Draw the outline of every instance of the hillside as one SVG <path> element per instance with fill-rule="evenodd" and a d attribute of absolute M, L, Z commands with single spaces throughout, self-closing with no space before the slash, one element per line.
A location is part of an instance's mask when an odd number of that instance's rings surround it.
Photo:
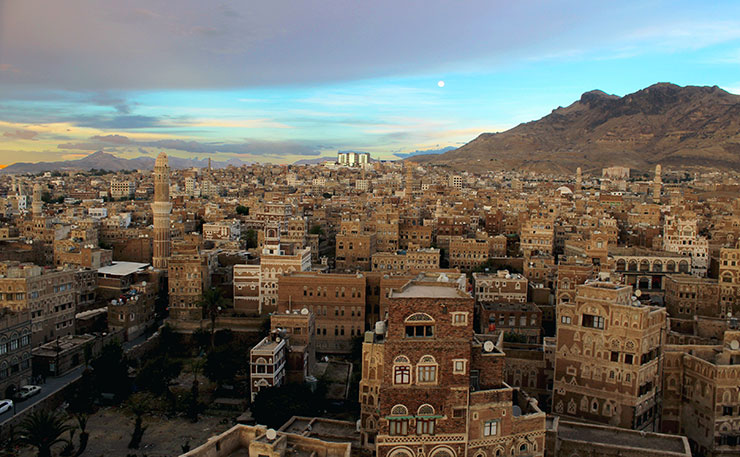
<path fill-rule="evenodd" d="M 461 170 L 493 170 L 518 169 L 541 172 L 571 173 L 580 166 L 585 170 L 597 170 L 605 166 L 621 165 L 644 171 L 652 169 L 656 163 L 675 168 L 696 166 L 740 169 L 740 96 L 731 94 L 717 87 L 678 86 L 673 84 L 661 83 L 622 97 L 598 91 L 585 92 L 580 99 L 567 107 L 555 109 L 547 116 L 500 133 L 484 133 L 458 149 L 439 155 L 421 155 L 406 159 L 421 163 L 444 165 Z"/>

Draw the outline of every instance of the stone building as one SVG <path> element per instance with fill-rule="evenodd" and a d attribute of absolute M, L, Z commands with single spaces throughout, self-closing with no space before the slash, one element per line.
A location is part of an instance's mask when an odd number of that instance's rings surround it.
<path fill-rule="evenodd" d="M 474 295 L 477 303 L 481 304 L 486 303 L 525 303 L 527 300 L 528 286 L 528 279 L 517 273 L 512 274 L 507 270 L 499 270 L 496 274 L 478 273 L 473 273 Z"/>
<path fill-rule="evenodd" d="M 468 271 L 487 262 L 491 251 L 488 239 L 470 238 L 466 238 L 455 236 L 450 239 L 449 246 L 449 263 L 450 267 Z"/>
<path fill-rule="evenodd" d="M 425 249 L 411 249 L 407 251 L 387 252 L 377 252 L 372 255 L 372 271 L 381 271 L 397 273 L 413 273 L 428 270 L 436 270 L 440 268 L 440 250 L 433 248 L 427 248 Z"/>
<path fill-rule="evenodd" d="M 286 381 L 286 365 L 287 343 L 282 331 L 274 330 L 254 346 L 250 351 L 250 383 L 251 400 L 253 401 L 261 389 L 282 386 Z"/>
<path fill-rule="evenodd" d="M 481 336 L 474 336 L 473 319 L 474 299 L 456 283 L 443 282 L 437 283 L 412 281 L 392 293 L 387 326 L 380 324 L 378 331 L 368 334 L 364 351 L 365 360 L 370 362 L 366 371 L 369 379 L 363 380 L 360 395 L 365 402 L 364 422 L 360 424 L 367 444 L 374 443 L 378 457 L 413 457 L 420 454 L 438 457 L 477 456 L 544 455 L 545 414 L 537 408 L 537 401 L 503 382 L 504 355 L 499 345 Z M 377 387 L 377 380 L 371 376 L 373 367 L 375 377 L 381 376 L 378 393 L 379 409 L 373 414 L 371 408 L 371 387 Z M 372 365 L 373 353 L 381 353 L 383 364 Z"/>
<path fill-rule="evenodd" d="M 22 386 L 30 383 L 32 373 L 31 316 L 28 309 L 20 310 L 16 312 L 3 308 L 0 312 L 0 392 L 4 398 L 12 398 L 15 392 Z"/>
<path fill-rule="evenodd" d="M 186 245 L 176 245 L 174 252 L 169 258 L 168 267 L 168 281 L 170 317 L 174 320 L 197 321 L 202 320 L 203 312 L 199 304 L 204 291 L 211 287 L 211 275 L 217 265 L 217 251 L 201 250 L 198 246 Z"/>
<path fill-rule="evenodd" d="M 372 256 L 376 251 L 376 234 L 365 230 L 364 223 L 358 220 L 352 221 L 342 221 L 340 231 L 336 236 L 336 250 L 335 255 L 336 269 L 339 271 L 355 270 L 366 271 L 371 269 L 371 262 Z"/>
<path fill-rule="evenodd" d="M 493 303 L 481 303 L 479 307 L 480 317 L 480 333 L 503 333 L 506 341 L 509 337 L 520 342 L 534 344 L 540 343 L 542 330 L 542 311 L 533 303 Z"/>
<path fill-rule="evenodd" d="M 528 256 L 534 253 L 549 254 L 553 254 L 554 234 L 554 222 L 551 218 L 539 217 L 533 217 L 525 222 L 521 227 L 520 236 L 520 248 L 524 255 Z"/>
<path fill-rule="evenodd" d="M 330 274 L 314 272 L 294 272 L 280 276 L 278 284 L 278 298 L 277 309 L 278 313 L 306 308 L 315 315 L 316 335 L 316 351 L 320 353 L 350 353 L 352 346 L 352 340 L 363 335 L 365 328 L 366 280 L 364 274 Z"/>
<path fill-rule="evenodd" d="M 88 281 L 80 281 L 79 273 L 86 270 L 69 269 L 65 268 L 53 269 L 42 268 L 36 265 L 8 261 L 0 263 L 0 306 L 19 312 L 30 312 L 32 327 L 32 343 L 36 345 L 53 340 L 58 337 L 73 334 L 75 330 L 75 315 L 78 302 L 96 292 L 87 288 Z"/>
<path fill-rule="evenodd" d="M 134 181 L 129 180 L 125 180 L 113 179 L 110 186 L 110 194 L 112 199 L 131 198 L 135 193 L 136 189 L 136 185 Z"/>
<path fill-rule="evenodd" d="M 719 264 L 719 271 L 720 303 L 719 316 L 724 318 L 729 316 L 728 312 L 737 318 L 740 314 L 740 248 L 736 247 L 732 248 L 728 248 L 724 247 L 720 249 Z"/>
<path fill-rule="evenodd" d="M 576 301 L 558 304 L 557 346 L 554 379 L 553 412 L 558 415 L 640 430 L 658 430 L 660 409 L 659 404 L 660 374 L 667 319 L 665 309 L 643 305 L 632 299 L 632 287 L 606 282 L 591 282 L 577 287 Z"/>
<path fill-rule="evenodd" d="M 287 340 L 286 369 L 286 380 L 290 383 L 303 383 L 306 378 L 314 373 L 316 361 L 316 345 L 315 340 L 316 332 L 315 315 L 304 308 L 290 312 L 275 313 L 270 316 L 271 331 L 281 332 Z"/>
<path fill-rule="evenodd" d="M 736 455 L 740 454 L 740 393 L 737 382 L 740 378 L 740 330 L 727 330 L 720 345 L 670 345 L 666 347 L 663 378 L 663 412 L 662 431 L 668 433 L 681 434 L 687 437 L 694 455 L 713 457 Z"/>
<path fill-rule="evenodd" d="M 153 253 L 152 264 L 155 269 L 168 270 L 168 259 L 170 255 L 171 247 L 171 239 L 170 214 L 172 210 L 172 204 L 169 197 L 169 188 L 170 184 L 168 159 L 165 153 L 161 152 L 155 162 L 153 175 L 154 185 L 154 200 L 151 206 L 153 214 Z"/>
<path fill-rule="evenodd" d="M 693 319 L 694 315 L 709 317 L 725 317 L 724 315 L 720 316 L 720 288 L 717 280 L 697 277 L 684 274 L 667 275 L 665 282 L 665 292 L 664 301 L 667 312 L 672 318 Z"/>
<path fill-rule="evenodd" d="M 663 249 L 668 252 L 674 252 L 690 258 L 692 274 L 700 276 L 705 276 L 709 266 L 709 250 L 707 238 L 698 234 L 697 221 L 696 217 L 690 213 L 683 216 L 667 215 L 665 218 L 663 234 Z"/>
<path fill-rule="evenodd" d="M 261 267 L 258 262 L 257 264 L 238 264 L 233 266 L 233 287 L 234 311 L 238 313 L 243 313 L 249 315 L 260 315 L 260 279 Z"/>

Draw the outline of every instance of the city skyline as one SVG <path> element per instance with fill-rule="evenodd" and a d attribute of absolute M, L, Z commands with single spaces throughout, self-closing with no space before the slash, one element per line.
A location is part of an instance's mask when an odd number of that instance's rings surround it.
<path fill-rule="evenodd" d="M 374 2 L 372 6 L 334 4 L 206 5 L 191 4 L 172 12 L 166 3 L 135 2 L 124 5 L 105 5 L 83 1 L 48 4 L 33 1 L 0 4 L 0 167 L 16 162 L 71 160 L 101 150 L 126 158 L 167 152 L 170 156 L 285 163 L 337 154 L 337 150 L 366 151 L 381 159 L 399 159 L 411 153 L 460 146 L 484 132 L 500 131 L 543 116 L 578 99 L 583 92 L 596 89 L 622 96 L 661 81 L 685 85 L 716 85 L 739 95 L 740 34 L 739 5 L 721 1 L 710 6 L 681 2 L 630 3 L 607 13 L 583 1 L 547 6 L 533 3 L 472 2 L 462 7 L 443 2 L 409 3 Z"/>

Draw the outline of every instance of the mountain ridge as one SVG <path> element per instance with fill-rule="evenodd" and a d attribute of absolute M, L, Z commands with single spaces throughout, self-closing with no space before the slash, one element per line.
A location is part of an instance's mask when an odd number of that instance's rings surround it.
<path fill-rule="evenodd" d="M 676 167 L 703 166 L 713 168 L 729 167 L 740 171 L 740 96 L 729 93 L 716 86 L 680 86 L 669 83 L 659 83 L 621 97 L 596 90 L 586 92 L 568 107 L 559 107 L 540 119 L 520 124 L 504 132 L 484 133 L 461 147 L 440 155 L 419 155 L 407 159 L 415 162 L 447 166 L 459 170 L 498 170 L 517 169 L 540 172 L 572 173 L 579 166 L 585 170 L 617 165 L 627 166 L 642 171 L 649 171 L 656 163 Z"/>

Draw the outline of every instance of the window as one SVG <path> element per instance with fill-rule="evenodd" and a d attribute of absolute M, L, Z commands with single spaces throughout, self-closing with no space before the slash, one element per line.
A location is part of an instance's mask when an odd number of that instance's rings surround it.
<path fill-rule="evenodd" d="M 484 423 L 483 435 L 486 436 L 494 436 L 498 435 L 498 431 L 499 421 L 497 420 L 492 420 Z"/>
<path fill-rule="evenodd" d="M 434 433 L 435 419 L 423 419 L 417 418 L 416 422 L 417 428 L 416 435 L 433 435 Z"/>
<path fill-rule="evenodd" d="M 461 312 L 456 312 L 452 313 L 452 324 L 458 326 L 468 325 L 467 324 L 467 313 Z"/>
<path fill-rule="evenodd" d="M 561 323 L 566 324 L 571 324 L 572 320 L 570 316 L 561 316 Z"/>
<path fill-rule="evenodd" d="M 453 361 L 453 374 L 465 374 L 466 362 L 466 360 L 462 359 L 456 359 L 454 360 Z"/>
<path fill-rule="evenodd" d="M 633 362 L 633 355 L 631 354 L 625 354 L 624 357 L 624 363 L 626 364 L 630 364 L 630 366 Z"/>
<path fill-rule="evenodd" d="M 436 372 L 437 368 L 436 365 L 420 365 L 417 369 L 417 381 L 420 383 L 436 383 Z"/>
<path fill-rule="evenodd" d="M 422 313 L 414 313 L 406 319 L 405 333 L 407 338 L 418 338 L 433 337 L 434 333 L 434 320 L 428 314 Z"/>
<path fill-rule="evenodd" d="M 389 419 L 389 434 L 392 436 L 404 436 L 408 434 L 408 419 Z"/>
<path fill-rule="evenodd" d="M 610 360 L 612 362 L 618 362 L 619 360 L 619 352 L 612 351 L 611 353 Z"/>
<path fill-rule="evenodd" d="M 604 317 L 587 314 L 584 314 L 582 318 L 582 326 L 587 327 L 600 329 L 604 330 Z"/>
<path fill-rule="evenodd" d="M 394 361 L 394 384 L 411 384 L 410 372 L 411 374 L 411 367 L 410 362 L 408 358 L 404 356 L 398 356 Z"/>
<path fill-rule="evenodd" d="M 723 406 L 723 416 L 731 416 L 733 412 L 733 407 L 731 406 Z"/>

